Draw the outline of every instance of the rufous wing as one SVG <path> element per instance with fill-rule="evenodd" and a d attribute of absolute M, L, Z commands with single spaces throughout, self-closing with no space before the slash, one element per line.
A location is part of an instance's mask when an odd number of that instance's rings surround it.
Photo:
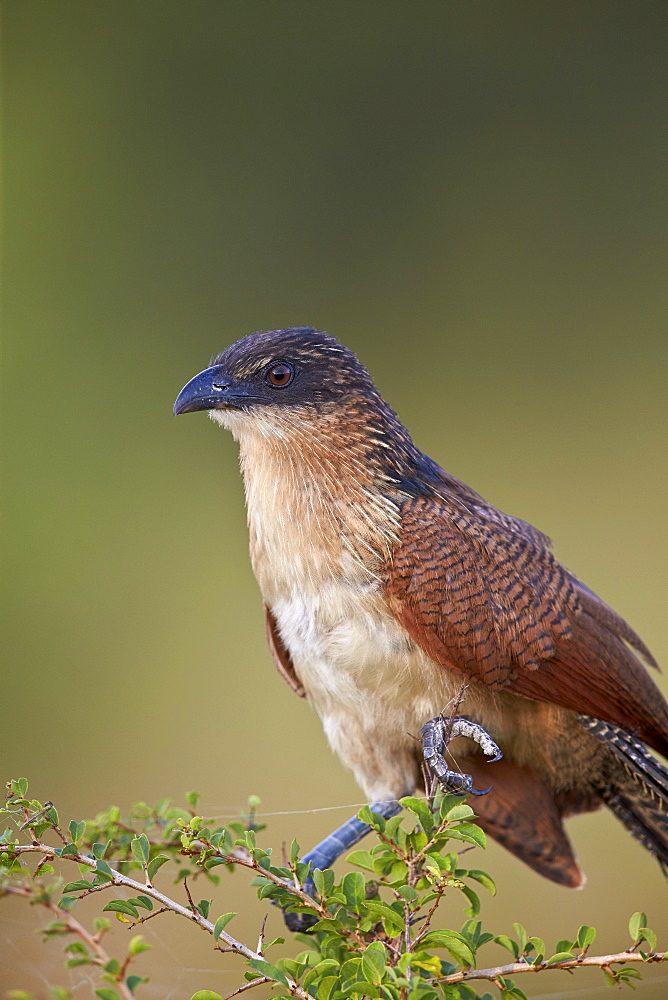
<path fill-rule="evenodd" d="M 301 697 L 307 696 L 305 690 L 296 673 L 289 653 L 281 639 L 276 620 L 270 609 L 265 604 L 265 618 L 267 642 L 276 667 L 279 673 L 294 692 Z"/>
<path fill-rule="evenodd" d="M 650 653 L 629 626 L 555 559 L 548 539 L 528 524 L 507 516 L 492 507 L 425 495 L 407 499 L 402 508 L 400 535 L 386 567 L 385 586 L 390 607 L 413 639 L 434 661 L 470 679 L 520 695 L 591 715 L 631 730 L 660 752 L 668 753 L 668 707 L 631 646 L 653 665 Z"/>

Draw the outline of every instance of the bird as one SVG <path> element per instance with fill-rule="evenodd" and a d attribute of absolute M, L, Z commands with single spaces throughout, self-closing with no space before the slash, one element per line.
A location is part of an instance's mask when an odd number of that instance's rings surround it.
<path fill-rule="evenodd" d="M 424 763 L 446 789 L 475 795 L 476 822 L 491 836 L 540 875 L 560 885 L 578 888 L 586 881 L 563 823 L 567 817 L 607 806 L 665 869 L 668 865 L 668 769 L 647 748 L 668 756 L 668 706 L 645 666 L 658 667 L 649 650 L 632 628 L 554 556 L 550 539 L 528 523 L 505 514 L 422 452 L 354 353 L 330 335 L 310 327 L 293 327 L 245 335 L 219 354 L 181 390 L 174 405 L 175 415 L 203 410 L 237 440 L 245 489 L 251 560 L 264 605 L 268 646 L 280 675 L 320 716 L 328 742 L 383 817 L 396 814 L 400 797 L 428 792 Z M 324 869 L 370 829 L 354 816 L 303 858 Z M 447 708 L 464 695 L 463 714 L 448 719 Z"/>

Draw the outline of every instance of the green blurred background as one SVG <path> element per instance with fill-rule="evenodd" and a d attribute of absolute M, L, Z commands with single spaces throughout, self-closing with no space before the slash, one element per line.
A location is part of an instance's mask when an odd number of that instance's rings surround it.
<path fill-rule="evenodd" d="M 33 794 L 54 799 L 64 820 L 198 788 L 204 812 L 230 816 L 255 792 L 271 816 L 266 844 L 297 839 L 307 847 L 348 815 L 361 793 L 328 750 L 316 716 L 279 680 L 265 648 L 261 603 L 248 561 L 243 494 L 233 440 L 200 415 L 172 420 L 171 403 L 182 385 L 228 343 L 253 330 L 307 323 L 328 331 L 356 350 L 423 448 L 503 509 L 537 524 L 555 539 L 558 556 L 627 618 L 666 663 L 663 469 L 659 444 L 665 391 L 668 19 L 666 2 L 508 3 L 430 2 L 41 2 L 12 0 L 4 5 L 6 196 L 5 482 L 6 496 L 2 773 L 29 776 Z M 507 932 L 513 919 L 552 941 L 586 922 L 599 927 L 598 950 L 624 946 L 628 914 L 644 908 L 651 927 L 666 934 L 665 888 L 657 866 L 606 812 L 569 824 L 590 883 L 577 894 L 542 881 L 494 845 L 482 862 L 497 878 L 501 894 L 486 907 L 493 931 Z M 205 986 L 228 993 L 241 979 L 239 962 L 212 954 L 209 941 L 166 917 L 145 926 L 154 950 L 137 961 L 137 972 L 152 975 L 140 996 L 178 1000 Z M 0 908 L 0 989 L 23 986 L 46 998 L 48 981 L 92 993 L 86 969 L 63 970 L 59 945 L 41 946 L 34 932 L 43 915 L 3 902 Z M 244 876 L 224 878 L 214 908 L 242 910 L 237 935 L 253 942 L 266 905 L 251 905 Z M 604 996 L 600 972 L 570 978 L 555 973 L 521 984 L 531 997 Z M 664 998 L 668 976 L 659 966 L 647 971 L 640 995 Z M 128 933 L 119 925 L 109 949 L 120 951 Z M 488 961 L 505 961 L 493 945 Z"/>

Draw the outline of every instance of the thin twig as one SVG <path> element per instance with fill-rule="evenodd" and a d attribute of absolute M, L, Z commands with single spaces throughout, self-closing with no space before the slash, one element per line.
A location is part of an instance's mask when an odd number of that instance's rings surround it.
<path fill-rule="evenodd" d="M 244 984 L 226 997 L 225 1000 L 229 1000 L 245 991 L 264 984 L 274 982 L 267 977 L 260 977 Z"/>
<path fill-rule="evenodd" d="M 529 972 L 539 972 L 553 969 L 570 971 L 576 968 L 589 966 L 608 969 L 614 977 L 615 973 L 609 968 L 613 963 L 640 962 L 655 963 L 664 961 L 668 953 L 662 953 L 650 954 L 644 957 L 636 952 L 626 950 L 617 954 L 602 956 L 592 956 L 584 955 L 550 964 L 543 962 L 535 964 L 527 962 L 517 962 L 493 968 L 464 970 L 441 978 L 439 982 L 450 984 L 479 979 L 495 982 L 501 977 Z"/>
<path fill-rule="evenodd" d="M 460 688 L 454 700 L 449 717 L 447 721 L 443 737 L 443 742 L 446 747 L 449 742 L 454 722 L 459 708 L 465 697 L 466 692 L 468 688 L 467 684 L 463 683 Z"/>
<path fill-rule="evenodd" d="M 193 901 L 192 896 L 189 889 L 186 876 L 183 881 L 185 890 L 193 917 L 193 919 L 196 919 L 196 916 L 199 912 Z"/>
<path fill-rule="evenodd" d="M 134 921 L 132 927 L 142 924 L 153 918 L 158 915 L 167 912 L 172 912 L 169 907 L 163 906 L 158 909 Z"/>
<path fill-rule="evenodd" d="M 31 816 L 18 828 L 20 832 L 31 826 L 47 812 L 53 807 L 53 803 L 48 801 L 41 810 L 32 816 Z"/>
<path fill-rule="evenodd" d="M 442 897 L 445 891 L 445 886 L 436 886 L 436 895 L 432 906 L 424 919 L 425 923 L 423 928 L 414 940 L 414 949 L 416 949 L 423 937 L 428 933 L 431 921 L 435 913 L 441 902 Z"/>

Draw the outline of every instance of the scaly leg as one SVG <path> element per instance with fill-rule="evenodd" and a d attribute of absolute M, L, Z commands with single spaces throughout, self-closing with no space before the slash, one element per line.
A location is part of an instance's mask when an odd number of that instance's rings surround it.
<path fill-rule="evenodd" d="M 371 830 L 370 826 L 352 817 L 329 835 L 300 859 L 306 863 L 311 863 L 313 868 L 325 869 L 330 868 L 340 855 L 351 848 Z M 289 930 L 295 932 L 308 930 L 319 918 L 308 914 L 284 912 L 284 920 Z M 397 800 L 385 800 L 369 804 L 371 811 L 381 814 L 386 820 L 402 810 Z M 304 885 L 306 892 L 314 892 L 313 882 L 309 876 Z"/>

